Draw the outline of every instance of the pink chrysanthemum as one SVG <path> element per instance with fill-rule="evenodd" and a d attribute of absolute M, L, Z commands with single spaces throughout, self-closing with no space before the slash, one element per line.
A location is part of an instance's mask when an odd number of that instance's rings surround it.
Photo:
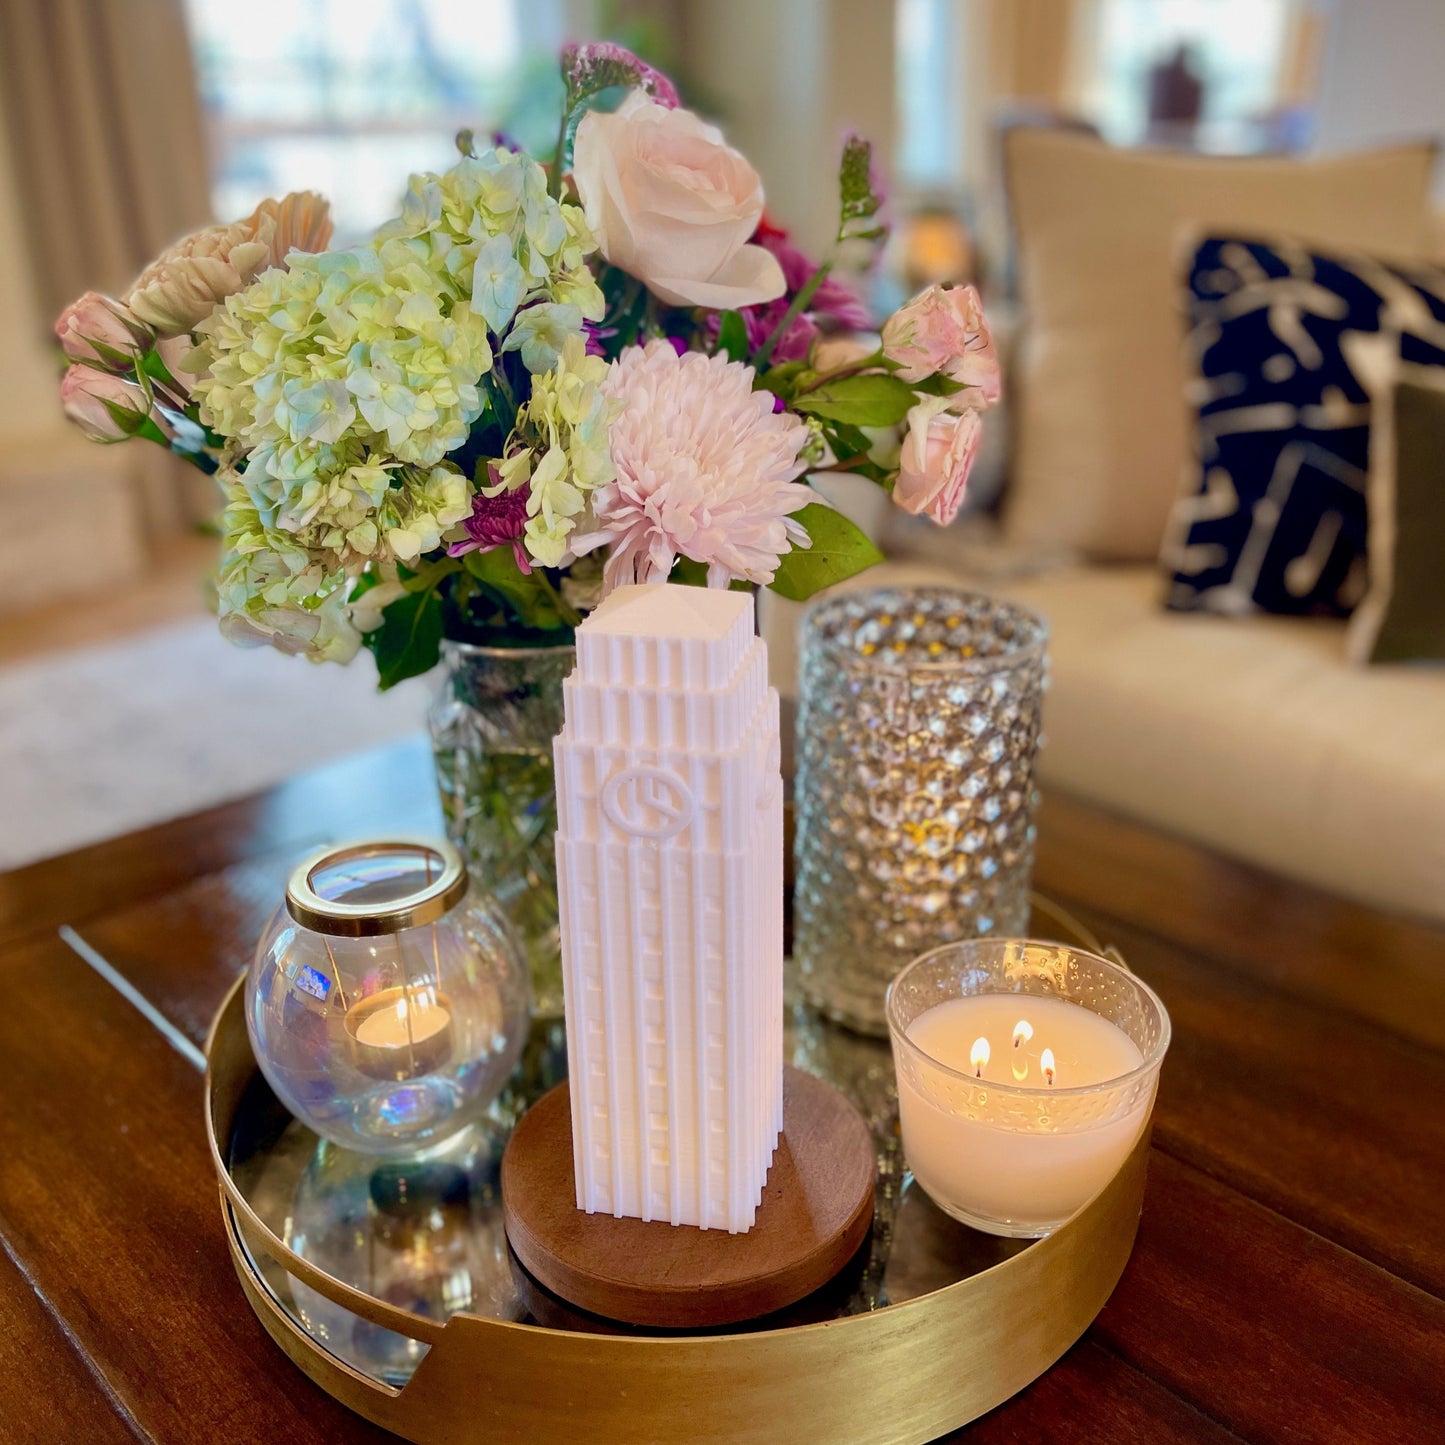
<path fill-rule="evenodd" d="M 621 406 L 610 436 L 616 478 L 593 494 L 595 528 L 573 545 L 578 553 L 611 543 L 612 551 L 603 573 L 606 592 L 623 583 L 665 580 L 679 556 L 707 565 L 709 586 L 725 586 L 735 577 L 763 584 L 772 580 L 781 556 L 795 546 L 808 546 L 807 533 L 790 515 L 817 498 L 809 488 L 794 481 L 805 468 L 800 455 L 808 429 L 793 414 L 775 412 L 772 394 L 753 390 L 752 367 L 696 352 L 679 355 L 669 341 L 658 340 L 625 350 L 611 368 L 604 392 Z"/>

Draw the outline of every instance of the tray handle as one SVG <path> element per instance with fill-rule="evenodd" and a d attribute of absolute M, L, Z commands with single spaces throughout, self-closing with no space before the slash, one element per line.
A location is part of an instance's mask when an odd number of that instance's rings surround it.
<path fill-rule="evenodd" d="M 236 1228 L 244 1246 L 254 1255 L 258 1250 L 323 1297 L 371 1323 L 432 1346 L 440 1339 L 445 1324 L 427 1317 L 389 1305 L 335 1279 L 286 1246 L 269 1231 L 233 1181 L 221 1141 L 230 1141 L 239 1104 L 255 1065 L 244 1026 L 222 1028 L 222 1021 L 243 1008 L 243 980 L 239 979 L 223 1005 L 207 1043 L 207 1137 L 223 1200 L 234 1216 Z"/>

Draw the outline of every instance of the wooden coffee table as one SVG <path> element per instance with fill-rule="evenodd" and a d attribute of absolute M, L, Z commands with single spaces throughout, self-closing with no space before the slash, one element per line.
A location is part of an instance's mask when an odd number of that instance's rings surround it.
<path fill-rule="evenodd" d="M 1047 1375 L 963 1434 L 979 1441 L 1427 1441 L 1445 1437 L 1445 931 L 1397 921 L 1259 873 L 1059 797 L 1042 812 L 1037 885 L 1116 945 L 1167 1001 L 1176 1033 L 1162 1076 L 1144 1215 L 1134 1257 L 1098 1322 Z M 429 758 L 420 741 L 329 768 L 268 793 L 0 877 L 0 1441 L 62 1445 L 116 1442 L 356 1442 L 389 1439 L 312 1386 L 263 1333 L 232 1274 L 203 1133 L 200 1043 L 299 853 L 324 840 L 387 827 L 437 828 Z"/>

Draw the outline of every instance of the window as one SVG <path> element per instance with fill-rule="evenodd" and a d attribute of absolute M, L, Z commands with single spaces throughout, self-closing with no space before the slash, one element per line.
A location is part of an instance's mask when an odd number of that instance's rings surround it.
<path fill-rule="evenodd" d="M 1203 113 L 1195 143 L 1204 150 L 1246 151 L 1258 148 L 1262 138 L 1258 122 L 1276 107 L 1292 6 L 1291 0 L 1099 0 L 1088 110 L 1109 140 L 1121 144 L 1138 143 L 1147 137 L 1150 69 L 1186 45 L 1196 74 L 1203 83 Z"/>
<path fill-rule="evenodd" d="M 244 0 L 187 0 L 200 90 L 208 120 L 214 213 L 225 220 L 247 214 L 261 198 L 291 190 L 314 189 L 329 197 L 341 241 L 354 241 L 396 212 L 410 172 L 447 167 L 455 158 L 456 131 L 504 128 L 529 148 L 550 146 L 560 92 L 554 55 L 564 38 L 563 0 Z"/>
<path fill-rule="evenodd" d="M 895 15 L 897 96 L 899 128 L 897 173 L 900 184 L 914 191 L 947 191 L 956 187 L 960 179 L 964 125 L 959 64 L 965 15 L 956 0 L 898 0 Z"/>

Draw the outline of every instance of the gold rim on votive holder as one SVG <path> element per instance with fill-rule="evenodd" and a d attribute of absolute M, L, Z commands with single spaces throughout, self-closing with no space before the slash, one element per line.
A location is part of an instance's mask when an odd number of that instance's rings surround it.
<path fill-rule="evenodd" d="M 435 922 L 460 903 L 468 891 L 468 872 L 459 852 L 448 841 L 387 837 L 339 846 L 329 844 L 308 856 L 294 869 L 286 889 L 286 909 L 297 924 L 318 933 L 351 938 L 387 935 Z M 402 881 L 399 872 L 389 877 L 382 871 L 367 879 L 366 868 L 390 860 L 412 860 L 411 873 L 421 873 L 420 881 Z M 326 880 L 334 873 L 333 882 L 357 886 L 329 897 Z"/>

